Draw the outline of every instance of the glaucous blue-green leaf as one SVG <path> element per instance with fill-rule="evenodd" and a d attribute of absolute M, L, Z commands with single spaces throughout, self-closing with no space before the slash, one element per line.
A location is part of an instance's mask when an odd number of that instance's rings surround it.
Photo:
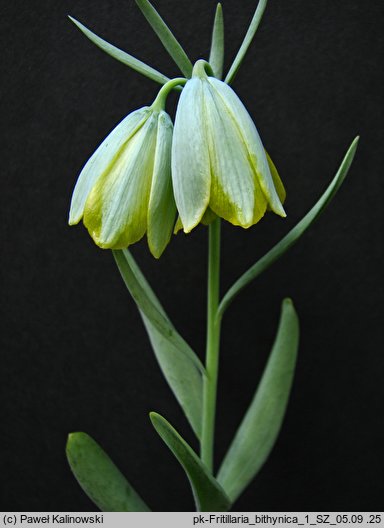
<path fill-rule="evenodd" d="M 157 360 L 166 379 L 198 438 L 200 438 L 202 418 L 202 388 L 204 368 L 193 351 L 176 331 L 157 298 L 129 251 L 125 250 L 113 252 L 121 274 L 127 287 L 137 304 L 152 345 Z"/>
<path fill-rule="evenodd" d="M 195 500 L 197 511 L 202 511 L 223 512 L 228 510 L 231 504 L 224 491 L 193 450 L 169 423 L 169 422 L 157 413 L 151 412 L 150 417 L 153 425 L 158 433 L 182 466 L 189 479 Z"/>
<path fill-rule="evenodd" d="M 93 502 L 99 507 L 101 511 L 110 512 L 149 512 L 150 510 L 101 447 L 88 435 L 82 432 L 77 432 L 69 434 L 66 448 L 66 452 L 68 461 L 76 479 L 84 491 Z"/>
<path fill-rule="evenodd" d="M 141 74 L 161 84 L 165 84 L 169 79 L 169 78 L 150 66 L 129 54 L 121 50 L 115 46 L 109 43 L 94 33 L 81 23 L 69 15 L 70 20 L 77 26 L 88 39 L 105 52 L 112 57 Z"/>
<path fill-rule="evenodd" d="M 222 8 L 221 3 L 218 2 L 216 10 L 213 28 L 211 46 L 209 59 L 209 63 L 215 75 L 219 79 L 221 79 L 223 74 L 224 52 L 224 25 L 223 12 Z"/>
<path fill-rule="evenodd" d="M 277 438 L 285 413 L 292 384 L 297 354 L 299 339 L 299 322 L 291 299 L 284 299 L 282 306 L 282 311 L 277 335 L 269 358 L 259 385 L 252 401 L 225 457 L 218 473 L 217 479 L 233 502 L 235 501 L 261 468 L 271 451 Z"/>
<path fill-rule="evenodd" d="M 153 6 L 148 0 L 136 0 L 136 3 L 162 43 L 164 47 L 182 72 L 186 77 L 190 77 L 193 66 L 184 50 L 162 18 Z"/>
<path fill-rule="evenodd" d="M 169 343 L 169 340 L 162 335 L 154 326 L 141 310 L 139 310 L 150 339 L 154 352 L 160 367 L 166 379 L 188 419 L 197 437 L 200 438 L 202 418 L 202 406 L 203 378 L 200 370 L 191 361 L 186 354 L 180 353 L 179 349 Z M 128 249 L 124 255 L 136 278 L 140 283 L 148 296 L 157 307 L 167 318 L 171 326 L 172 324 L 152 289 Z"/>
<path fill-rule="evenodd" d="M 285 253 L 305 232 L 320 215 L 330 202 L 340 187 L 348 173 L 350 167 L 354 158 L 358 143 L 359 137 L 356 137 L 349 148 L 334 178 L 319 200 L 297 225 L 265 255 L 245 272 L 232 286 L 225 295 L 220 304 L 218 314 L 221 318 L 227 308 L 238 294 L 245 287 Z"/>
<path fill-rule="evenodd" d="M 257 7 L 246 34 L 239 50 L 237 54 L 225 79 L 225 83 L 230 84 L 233 80 L 242 62 L 249 47 L 252 42 L 262 18 L 264 12 L 267 4 L 267 0 L 259 0 Z"/>

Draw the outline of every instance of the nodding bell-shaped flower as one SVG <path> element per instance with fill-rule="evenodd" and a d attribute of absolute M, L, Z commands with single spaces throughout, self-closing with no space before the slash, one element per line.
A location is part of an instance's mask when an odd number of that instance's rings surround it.
<path fill-rule="evenodd" d="M 173 126 L 171 119 L 163 109 L 167 93 L 173 87 L 165 85 L 151 107 L 144 107 L 131 113 L 117 125 L 101 144 L 83 168 L 79 177 L 73 193 L 70 210 L 69 225 L 75 225 L 82 219 L 95 243 L 101 248 L 122 249 L 138 241 L 147 233 L 148 244 L 151 252 L 158 259 L 170 240 L 175 222 L 176 208 L 172 190 L 171 171 L 171 149 Z"/>
<path fill-rule="evenodd" d="M 282 203 L 285 193 L 282 183 L 272 163 L 268 161 L 267 156 L 255 126 L 245 107 L 235 93 L 227 84 L 207 74 L 205 69 L 210 67 L 205 61 L 199 60 L 194 66 L 192 78 L 185 84 L 178 104 L 175 122 L 172 149 L 172 174 L 174 194 L 181 222 L 186 233 L 190 232 L 203 218 L 207 210 L 212 212 L 233 224 L 246 228 L 258 222 L 268 208 L 280 216 L 286 216 Z"/>

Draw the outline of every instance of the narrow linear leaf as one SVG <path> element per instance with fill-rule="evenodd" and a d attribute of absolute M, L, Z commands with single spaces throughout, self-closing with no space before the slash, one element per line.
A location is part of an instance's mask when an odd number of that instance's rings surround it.
<path fill-rule="evenodd" d="M 130 267 L 137 281 L 138 281 L 148 297 L 148 298 L 155 306 L 167 319 L 170 325 L 172 325 L 167 315 L 158 298 L 145 277 L 130 251 L 127 249 L 123 251 L 123 256 L 126 261 L 128 266 Z"/>
<path fill-rule="evenodd" d="M 189 78 L 191 77 L 193 66 L 184 50 L 162 18 L 152 4 L 147 0 L 136 0 L 136 3 L 167 51 L 184 75 Z"/>
<path fill-rule="evenodd" d="M 199 359 L 187 343 L 176 331 L 163 311 L 158 308 L 147 294 L 137 279 L 130 266 L 127 259 L 124 254 L 128 250 L 112 250 L 115 259 L 123 279 L 131 295 L 139 308 L 150 321 L 153 325 L 169 342 L 177 347 L 180 351 L 190 358 L 192 362 L 197 366 L 202 373 L 206 373 L 204 367 Z"/>
<path fill-rule="evenodd" d="M 356 137 L 349 148 L 334 178 L 319 200 L 297 225 L 267 253 L 244 273 L 232 286 L 225 295 L 220 304 L 218 312 L 220 318 L 234 299 L 247 285 L 264 271 L 283 255 L 288 249 L 296 243 L 299 239 L 320 215 L 331 201 L 340 187 L 347 175 L 353 160 L 358 145 L 359 137 Z"/>
<path fill-rule="evenodd" d="M 258 4 L 251 22 L 243 41 L 239 50 L 237 54 L 225 79 L 226 84 L 231 84 L 238 70 L 255 35 L 262 18 L 264 12 L 267 4 L 267 0 L 259 0 Z"/>
<path fill-rule="evenodd" d="M 140 313 L 147 331 L 156 357 L 160 367 L 168 383 L 191 425 L 197 437 L 200 439 L 202 419 L 202 405 L 203 379 L 200 371 L 187 355 L 182 353 L 161 334 L 144 314 L 139 308 Z M 167 318 L 169 325 L 173 327 L 158 299 L 138 266 L 130 252 L 126 250 L 123 255 L 132 271 L 148 297 L 153 303 Z"/>
<path fill-rule="evenodd" d="M 160 436 L 180 463 L 186 473 L 191 485 L 196 505 L 197 511 L 208 512 L 206 511 L 223 512 L 228 511 L 231 504 L 224 491 L 215 479 L 206 468 L 193 450 L 169 423 L 165 418 L 154 412 L 149 414 L 153 425 Z"/>
<path fill-rule="evenodd" d="M 213 28 L 212 35 L 211 47 L 209 59 L 209 63 L 211 66 L 215 75 L 219 79 L 221 79 L 223 74 L 224 54 L 224 25 L 223 12 L 222 8 L 221 3 L 218 2 L 216 10 Z"/>
<path fill-rule="evenodd" d="M 150 510 L 108 456 L 96 442 L 88 435 L 82 432 L 78 432 L 69 434 L 66 449 L 67 458 L 73 473 L 78 482 L 84 491 L 93 502 L 99 507 L 101 511 L 110 512 L 149 512 Z"/>
<path fill-rule="evenodd" d="M 202 404 L 203 382 L 202 369 L 204 370 L 197 357 L 189 346 L 177 333 L 156 296 L 129 251 L 114 251 L 114 256 L 126 285 L 135 300 L 147 331 L 156 357 L 160 367 L 169 385 L 185 414 L 197 437 L 200 439 L 202 418 Z M 161 325 L 166 326 L 165 330 L 159 330 L 159 324 L 153 321 L 154 314 L 158 317 L 162 317 Z M 172 337 L 168 335 L 172 330 Z"/>
<path fill-rule="evenodd" d="M 161 84 L 165 84 L 170 79 L 155 69 L 129 54 L 121 50 L 115 46 L 109 43 L 94 33 L 81 23 L 69 15 L 70 19 L 87 38 L 110 56 L 143 75 Z"/>
<path fill-rule="evenodd" d="M 170 387 L 186 416 L 197 438 L 200 439 L 201 435 L 202 419 L 202 400 L 203 386 L 202 375 L 191 361 L 175 347 L 168 342 L 155 328 L 141 312 L 141 315 L 157 360 L 162 372 Z"/>
<path fill-rule="evenodd" d="M 220 468 L 217 479 L 233 502 L 235 501 L 261 468 L 269 455 L 276 441 L 285 413 L 292 384 L 297 355 L 299 339 L 299 322 L 291 299 L 285 299 L 282 304 L 282 311 L 277 335 L 267 364 L 258 388 Z"/>

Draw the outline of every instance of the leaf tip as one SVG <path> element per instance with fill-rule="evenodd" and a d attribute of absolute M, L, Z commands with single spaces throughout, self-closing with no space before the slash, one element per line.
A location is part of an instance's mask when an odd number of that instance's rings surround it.
<path fill-rule="evenodd" d="M 162 419 L 164 420 L 161 415 L 154 411 L 150 411 L 152 412 L 149 412 L 149 417 L 153 425 L 158 422 L 162 420 Z"/>
<path fill-rule="evenodd" d="M 295 306 L 293 304 L 293 300 L 289 297 L 287 297 L 283 299 L 282 304 L 284 306 L 289 306 L 291 307 Z"/>
<path fill-rule="evenodd" d="M 287 312 L 291 314 L 292 315 L 298 326 L 299 322 L 298 315 L 296 311 L 295 306 L 292 299 L 289 297 L 285 297 L 282 302 L 281 309 L 282 313 Z"/>
<path fill-rule="evenodd" d="M 76 449 L 78 446 L 79 435 L 81 435 L 81 433 L 76 432 L 68 433 L 65 449 L 66 456 L 71 467 L 74 461 L 75 453 L 76 453 Z"/>
<path fill-rule="evenodd" d="M 80 22 L 75 18 L 70 15 L 67 15 L 69 19 L 80 31 L 84 32 L 87 28 Z"/>
<path fill-rule="evenodd" d="M 67 450 L 76 440 L 76 437 L 78 433 L 74 432 L 72 432 L 68 434 L 67 439 L 66 446 Z"/>
<path fill-rule="evenodd" d="M 76 25 L 80 24 L 79 23 L 75 18 L 68 14 L 67 16 L 70 21 Z"/>
<path fill-rule="evenodd" d="M 83 432 L 72 432 L 68 434 L 66 445 L 66 449 L 67 451 L 75 445 L 82 440 L 88 440 L 90 439 L 89 435 Z"/>
<path fill-rule="evenodd" d="M 345 156 L 347 158 L 348 156 L 352 156 L 351 161 L 352 161 L 354 157 L 359 143 L 360 137 L 360 135 L 357 135 L 353 140 Z"/>
<path fill-rule="evenodd" d="M 164 429 L 173 429 L 173 428 L 169 423 L 163 416 L 158 413 L 152 410 L 149 414 L 150 419 L 153 426 L 160 436 L 162 436 L 161 433 Z"/>

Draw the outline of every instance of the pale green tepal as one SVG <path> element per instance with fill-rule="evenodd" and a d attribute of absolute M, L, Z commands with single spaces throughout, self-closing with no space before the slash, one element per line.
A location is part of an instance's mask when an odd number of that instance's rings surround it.
<path fill-rule="evenodd" d="M 208 209 L 233 224 L 247 228 L 258 222 L 268 208 L 280 216 L 286 216 L 282 203 L 286 193 L 275 168 L 267 156 L 255 126 L 245 107 L 235 93 L 227 84 L 207 74 L 210 68 L 206 61 L 198 60 L 194 67 L 192 78 L 187 82 L 182 92 L 176 114 L 172 147 L 172 176 L 175 199 L 181 222 L 186 233 L 190 232 L 203 218 Z"/>
<path fill-rule="evenodd" d="M 122 249 L 138 241 L 147 233 L 148 244 L 151 252 L 158 259 L 170 240 L 175 222 L 176 208 L 172 190 L 171 173 L 171 149 L 173 125 L 169 116 L 160 106 L 158 98 L 152 106 L 139 109 L 130 114 L 118 124 L 101 144 L 86 164 L 81 172 L 74 190 L 71 203 L 69 221 L 70 226 L 76 224 L 82 219 L 95 243 L 101 248 Z"/>

